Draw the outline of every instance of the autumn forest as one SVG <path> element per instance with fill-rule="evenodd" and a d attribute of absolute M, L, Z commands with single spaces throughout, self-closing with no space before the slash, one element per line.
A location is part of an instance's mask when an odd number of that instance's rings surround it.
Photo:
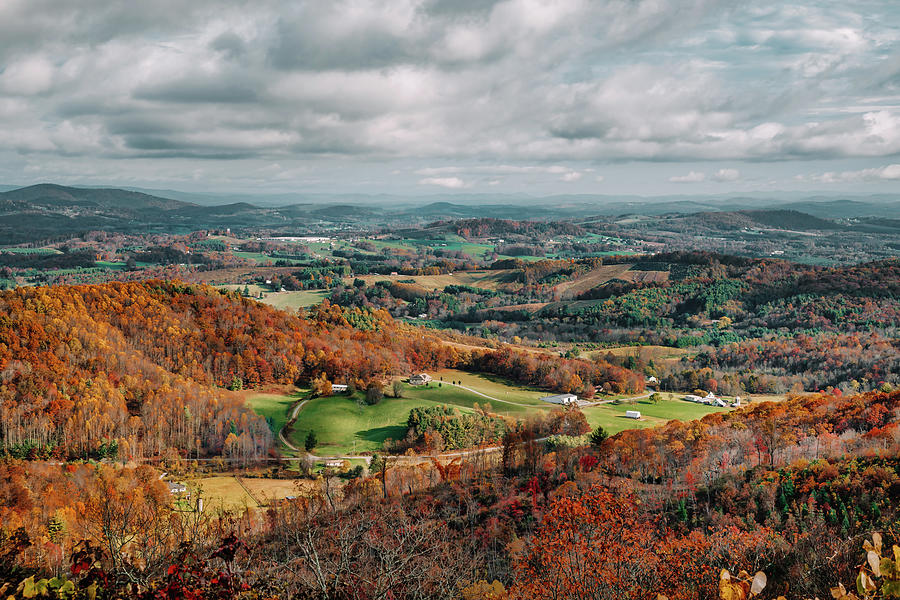
<path fill-rule="evenodd" d="M 50 285 L 14 285 L 0 293 L 0 596 L 7 598 L 269 598 L 509 600 L 513 599 L 894 597 L 899 588 L 900 486 L 900 357 L 896 343 L 900 269 L 895 259 L 827 267 L 705 252 L 577 253 L 584 229 L 571 223 L 532 223 L 484 219 L 444 223 L 444 231 L 466 240 L 450 251 L 434 241 L 414 252 L 389 237 L 336 239 L 311 251 L 249 241 L 239 252 L 301 257 L 302 264 L 196 262 L 187 269 L 137 264 L 229 251 L 220 234 L 196 233 L 168 241 L 168 249 L 133 253 L 134 266 L 104 274 L 59 275 Z M 522 259 L 560 236 L 575 255 Z M 579 402 L 554 405 L 540 399 L 557 393 L 577 396 Z M 84 244 L 112 238 L 89 235 Z"/>

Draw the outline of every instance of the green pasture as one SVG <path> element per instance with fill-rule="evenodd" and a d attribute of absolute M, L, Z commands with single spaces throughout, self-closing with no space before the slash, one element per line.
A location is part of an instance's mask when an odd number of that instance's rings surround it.
<path fill-rule="evenodd" d="M 319 442 L 313 453 L 323 456 L 344 455 L 380 451 L 386 439 L 401 439 L 406 433 L 406 422 L 411 408 L 432 406 L 453 406 L 464 412 L 471 411 L 477 403 L 481 407 L 489 405 L 492 412 L 521 420 L 540 411 L 548 411 L 556 406 L 541 401 L 549 392 L 533 387 L 518 385 L 500 377 L 447 369 L 433 373 L 434 380 L 427 386 L 410 386 L 404 382 L 401 398 L 386 397 L 378 404 L 370 406 L 363 401 L 363 393 L 359 392 L 353 397 L 342 395 L 310 399 L 300 411 L 292 431 L 287 434 L 294 445 L 302 448 L 310 430 L 315 431 Z M 663 394 L 663 400 L 653 403 L 646 399 L 633 401 L 624 398 L 618 403 L 607 403 L 582 409 L 591 427 L 602 425 L 611 435 L 626 429 L 660 426 L 672 419 L 687 421 L 727 409 L 696 404 Z M 297 396 L 280 396 L 276 394 L 258 394 L 247 399 L 256 412 L 269 418 L 275 433 L 283 426 L 292 405 L 298 400 Z M 639 420 L 625 418 L 627 410 L 639 410 L 643 417 Z M 449 381 L 458 381 L 469 390 L 449 385 Z M 470 390 L 492 397 L 487 398 Z"/>

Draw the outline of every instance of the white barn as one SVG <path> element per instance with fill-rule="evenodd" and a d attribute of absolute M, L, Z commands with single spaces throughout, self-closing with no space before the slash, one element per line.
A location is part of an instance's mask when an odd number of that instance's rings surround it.
<path fill-rule="evenodd" d="M 549 396 L 541 398 L 542 401 L 550 403 L 564 405 L 568 406 L 569 405 L 578 403 L 578 398 L 576 394 L 562 394 Z"/>

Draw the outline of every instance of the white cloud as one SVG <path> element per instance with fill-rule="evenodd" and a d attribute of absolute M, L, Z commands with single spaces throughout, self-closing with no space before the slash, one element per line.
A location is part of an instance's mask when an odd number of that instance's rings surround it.
<path fill-rule="evenodd" d="M 429 178 L 424 178 L 419 180 L 419 183 L 423 185 L 431 185 L 454 189 L 460 189 L 469 187 L 465 181 L 457 177 L 431 177 Z"/>
<path fill-rule="evenodd" d="M 715 180 L 721 182 L 730 182 L 738 180 L 740 177 L 740 171 L 736 169 L 730 168 L 721 168 L 711 177 Z"/>
<path fill-rule="evenodd" d="M 21 60 L 8 65 L 2 72 L 0 76 L 0 88 L 5 94 L 13 96 L 27 96 L 41 94 L 49 91 L 53 83 L 55 69 L 51 62 L 42 56 L 29 56 Z"/>
<path fill-rule="evenodd" d="M 851 3 L 740 4 L 723 0 L 557 0 L 549 3 L 538 0 L 335 0 L 331 2 L 264 0 L 250 7 L 240 0 L 157 0 L 137 6 L 103 0 L 10 0 L 0 5 L 0 165 L 19 165 L 22 160 L 58 165 L 61 173 L 84 171 L 86 162 L 112 177 L 133 168 L 162 177 L 193 177 L 196 160 L 229 160 L 220 170 L 253 177 L 256 162 L 339 160 L 349 174 L 369 163 L 391 165 L 378 174 L 383 180 L 449 187 L 502 180 L 504 184 L 587 180 L 585 166 L 610 162 L 684 162 L 698 170 L 670 182 L 737 181 L 761 161 L 867 159 L 879 165 L 900 153 L 900 63 L 896 59 L 898 6 L 885 2 L 858 7 Z M 847 176 L 836 166 L 823 166 L 821 178 L 888 181 L 873 165 Z"/>
<path fill-rule="evenodd" d="M 705 173 L 696 171 L 690 171 L 688 174 L 680 176 L 673 176 L 668 179 L 669 182 L 678 183 L 694 183 L 703 182 L 706 178 Z"/>
<path fill-rule="evenodd" d="M 823 183 L 838 183 L 868 181 L 889 181 L 900 180 L 900 164 L 892 164 L 881 167 L 864 169 L 854 171 L 832 172 L 827 172 L 817 175 L 810 175 L 807 179 Z"/>

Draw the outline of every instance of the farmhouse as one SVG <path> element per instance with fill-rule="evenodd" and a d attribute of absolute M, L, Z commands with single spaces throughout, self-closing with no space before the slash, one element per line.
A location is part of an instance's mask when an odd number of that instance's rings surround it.
<path fill-rule="evenodd" d="M 169 490 L 172 495 L 178 495 L 183 494 L 187 492 L 187 487 L 184 483 L 174 482 L 167 482 Z"/>
<path fill-rule="evenodd" d="M 424 385 L 433 380 L 428 374 L 424 373 L 410 375 L 409 381 L 410 385 Z"/>
<path fill-rule="evenodd" d="M 550 396 L 545 397 L 541 398 L 542 401 L 555 404 L 559 404 L 568 406 L 569 405 L 578 403 L 578 399 L 577 395 L 569 393 L 571 394 L 562 394 Z"/>
<path fill-rule="evenodd" d="M 638 420 L 641 419 L 641 415 L 640 411 L 631 410 L 627 410 L 624 417 Z"/>

